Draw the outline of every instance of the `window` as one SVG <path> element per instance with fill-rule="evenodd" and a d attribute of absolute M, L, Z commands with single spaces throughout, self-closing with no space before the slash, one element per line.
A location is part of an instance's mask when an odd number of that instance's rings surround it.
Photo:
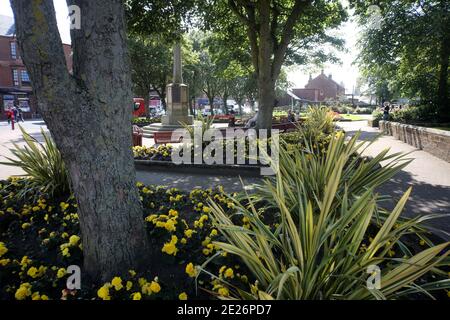
<path fill-rule="evenodd" d="M 10 42 L 10 48 L 11 58 L 15 60 L 16 58 L 17 60 L 17 51 L 16 42 Z"/>
<path fill-rule="evenodd" d="M 17 69 L 13 69 L 12 71 L 13 81 L 13 85 L 15 86 L 19 86 L 19 76 L 18 71 Z"/>
<path fill-rule="evenodd" d="M 27 71 L 25 70 L 21 70 L 21 82 L 22 86 L 30 86 L 31 84 L 31 82 Z"/>

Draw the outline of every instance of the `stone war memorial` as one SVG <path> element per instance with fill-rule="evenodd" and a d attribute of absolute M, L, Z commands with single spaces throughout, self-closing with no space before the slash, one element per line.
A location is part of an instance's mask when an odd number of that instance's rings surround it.
<path fill-rule="evenodd" d="M 189 96 L 189 86 L 183 83 L 182 68 L 182 60 L 181 45 L 178 41 L 174 46 L 173 51 L 173 82 L 167 85 L 166 91 L 167 101 L 167 107 L 166 114 L 162 116 L 160 125 L 156 124 L 150 126 L 149 130 L 160 131 L 172 131 L 178 128 L 181 128 L 183 124 L 189 125 L 193 124 L 193 116 L 189 114 L 188 102 Z"/>
<path fill-rule="evenodd" d="M 324 310 L 348 316 L 348 310 L 363 300 L 391 300 L 406 318 L 417 309 L 434 310 L 450 298 L 450 130 L 449 49 L 450 1 L 329 0 L 325 1 L 287 0 L 71 0 L 1 0 L 0 5 L 0 307 L 3 313 L 35 317 L 45 307 L 45 315 L 65 316 L 55 307 L 76 312 L 86 306 L 114 312 L 123 300 L 133 309 L 174 319 L 287 319 L 306 310 L 322 316 Z M 385 302 L 377 301 L 372 304 L 382 314 L 390 315 Z"/>

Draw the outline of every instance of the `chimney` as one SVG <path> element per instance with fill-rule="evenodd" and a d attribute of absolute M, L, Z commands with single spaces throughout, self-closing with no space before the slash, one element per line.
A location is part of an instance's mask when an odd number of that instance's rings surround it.
<path fill-rule="evenodd" d="M 324 69 L 321 69 L 321 74 L 324 75 Z"/>
<path fill-rule="evenodd" d="M 332 74 L 329 74 L 329 79 L 332 79 Z"/>

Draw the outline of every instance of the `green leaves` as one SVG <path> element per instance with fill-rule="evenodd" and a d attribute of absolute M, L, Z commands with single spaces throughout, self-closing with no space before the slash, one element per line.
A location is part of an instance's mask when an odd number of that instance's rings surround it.
<path fill-rule="evenodd" d="M 429 282 L 422 286 L 417 280 L 442 264 L 450 253 L 450 243 L 444 243 L 413 255 L 399 239 L 409 234 L 423 230 L 418 219 L 410 220 L 399 218 L 412 189 L 407 191 L 393 210 L 378 218 L 377 196 L 373 190 L 401 170 L 407 162 L 400 154 L 388 155 L 386 150 L 372 160 L 361 160 L 357 155 L 365 145 L 358 141 L 358 134 L 346 142 L 346 136 L 340 132 L 333 132 L 326 154 L 310 154 L 314 140 L 306 141 L 306 148 L 290 150 L 289 154 L 282 143 L 280 155 L 280 169 L 275 179 L 267 181 L 254 196 L 247 196 L 246 205 L 236 200 L 234 202 L 239 214 L 249 219 L 250 230 L 235 225 L 220 206 L 211 201 L 213 222 L 225 238 L 227 242 L 216 243 L 222 250 L 241 258 L 259 284 L 260 292 L 239 292 L 242 299 L 323 299 L 392 299 L 415 293 L 425 294 L 430 297 L 433 290 L 450 287 L 450 281 Z M 381 271 L 381 289 L 368 289 L 367 283 L 371 266 L 379 267 Z M 271 214 L 275 224 L 265 225 L 262 216 Z M 389 162 L 385 167 L 376 166 L 381 162 Z M 257 210 L 257 204 L 264 209 Z"/>
<path fill-rule="evenodd" d="M 44 143 L 40 143 L 37 139 L 28 134 L 20 125 L 19 127 L 22 133 L 25 144 L 22 148 L 14 142 L 14 149 L 10 149 L 16 159 L 6 158 L 11 162 L 2 162 L 2 164 L 21 168 L 26 173 L 23 175 L 30 178 L 28 185 L 29 190 L 24 190 L 22 197 L 29 191 L 33 191 L 47 193 L 53 196 L 67 193 L 70 189 L 69 177 L 60 153 L 50 136 L 41 129 L 41 134 L 44 139 Z"/>

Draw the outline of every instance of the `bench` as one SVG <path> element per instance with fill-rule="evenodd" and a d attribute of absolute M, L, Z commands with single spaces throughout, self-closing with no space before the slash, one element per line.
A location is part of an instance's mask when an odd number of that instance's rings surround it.
<path fill-rule="evenodd" d="M 182 137 L 181 137 L 177 140 L 172 138 L 172 131 L 157 131 L 153 133 L 153 139 L 154 137 L 155 144 L 161 144 L 174 143 L 178 143 L 182 142 Z"/>

